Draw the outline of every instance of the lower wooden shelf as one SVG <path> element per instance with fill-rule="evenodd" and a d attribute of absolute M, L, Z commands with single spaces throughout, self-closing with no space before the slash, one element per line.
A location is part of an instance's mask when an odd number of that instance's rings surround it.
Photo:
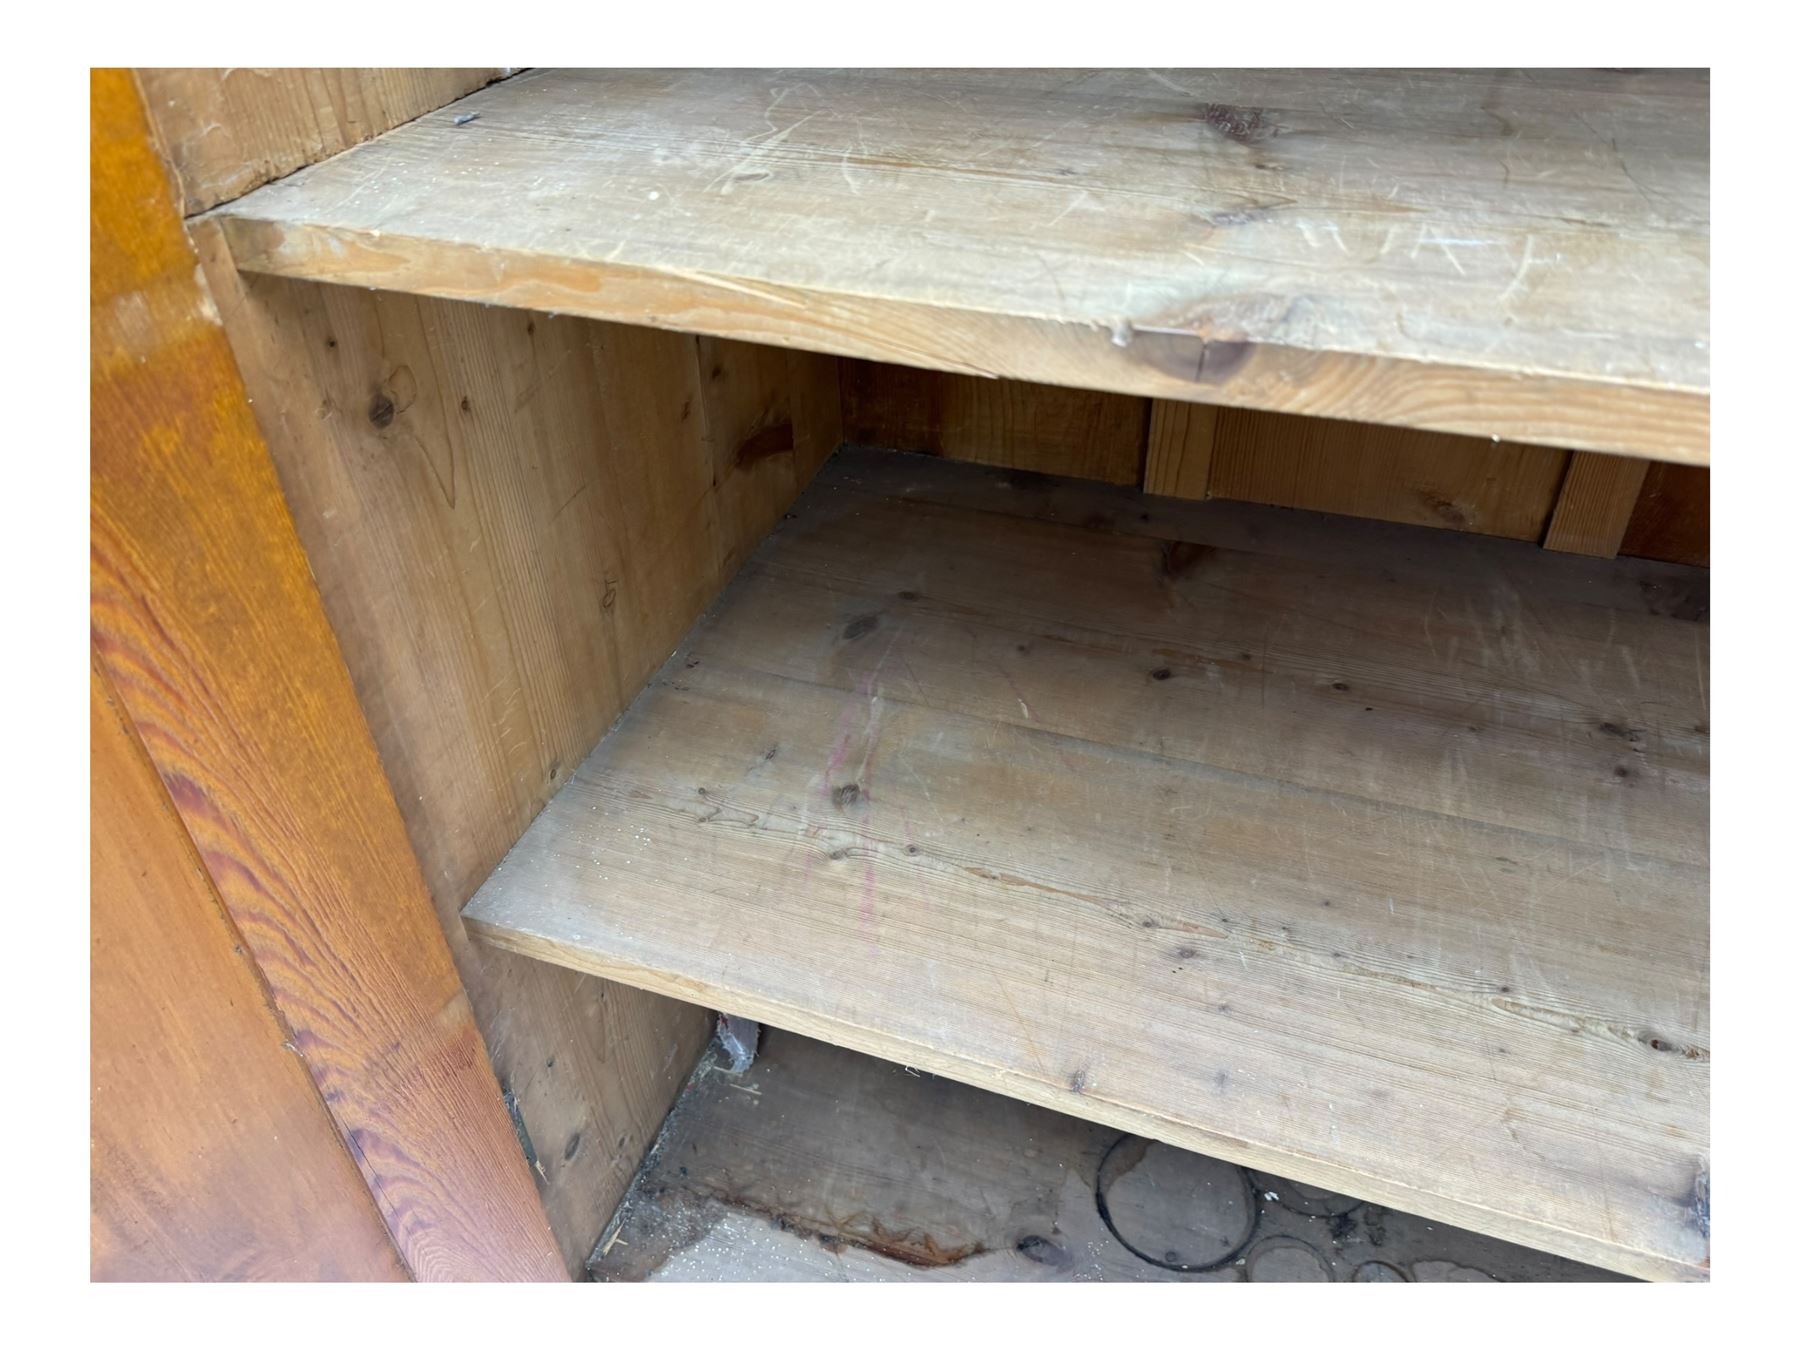
<path fill-rule="evenodd" d="M 1559 556 L 1507 541 L 1222 503 L 1190 503 L 887 452 L 842 451 L 464 910 L 472 932 L 506 948 L 737 1013 L 1186 1147 L 1631 1274 L 1704 1279 L 1708 1264 L 1707 574 L 1682 567 Z"/>

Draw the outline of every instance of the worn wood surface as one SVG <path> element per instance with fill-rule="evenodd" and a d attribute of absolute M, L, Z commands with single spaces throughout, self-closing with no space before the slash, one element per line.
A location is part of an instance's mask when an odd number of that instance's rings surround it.
<path fill-rule="evenodd" d="M 972 374 L 1370 421 L 1700 463 L 1709 458 L 1709 89 L 1705 73 L 1504 71 L 709 71 L 530 71 L 225 207 L 234 253 L 251 270 L 636 322 Z"/>
<path fill-rule="evenodd" d="M 1557 557 L 1525 544 L 1215 503 L 1193 504 L 889 453 L 843 453 L 477 895 L 464 915 L 480 936 L 518 951 L 664 990 L 1132 1131 L 1632 1274 L 1689 1278 L 1706 1273 L 1708 1244 L 1707 706 L 1704 574 L 1670 566 Z"/>
<path fill-rule="evenodd" d="M 716 1050 L 701 1062 L 592 1263 L 595 1278 L 606 1281 L 1153 1282 L 1592 1281 L 1618 1278 L 1543 1253 L 1164 1145 L 805 1037 L 768 1029 L 747 1073 L 722 1073 Z"/>
<path fill-rule="evenodd" d="M 234 274 L 213 228 L 196 231 L 294 516 L 497 1072 L 516 1102 L 537 1161 L 543 1200 L 569 1268 L 578 1270 L 711 1029 L 704 1010 L 470 945 L 458 917 L 462 906 L 838 443 L 836 374 L 830 358 L 575 319 Z"/>
<path fill-rule="evenodd" d="M 1568 451 L 1363 423 L 1226 409 L 1218 415 L 1206 496 L 1537 541 L 1542 537 L 1569 460 Z"/>
<path fill-rule="evenodd" d="M 1710 563 L 1710 470 L 1677 465 L 1652 464 L 1647 472 L 1619 549 L 1622 554 L 1704 566 Z"/>
<path fill-rule="evenodd" d="M 508 68 L 413 69 L 235 68 L 139 68 L 136 73 L 158 145 L 178 180 L 184 214 L 197 214 L 307 165 L 361 143 L 509 75 Z"/>
<path fill-rule="evenodd" d="M 1123 395 L 1008 380 L 993 380 L 865 361 L 842 362 L 843 432 L 848 443 L 932 454 L 949 458 L 1118 483 L 1142 481 L 1149 410 L 1146 400 Z M 1195 408 L 1202 417 L 1210 410 Z"/>
<path fill-rule="evenodd" d="M 305 1067 L 313 1078 L 409 1271 L 417 1278 L 559 1278 L 564 1272 L 490 1067 L 236 368 L 153 148 L 135 84 L 125 71 L 97 71 L 92 79 L 91 326 L 91 631 L 98 660 L 145 748 Z"/>
<path fill-rule="evenodd" d="M 222 908 L 173 804 L 98 668 L 91 673 L 90 1271 L 95 1280 L 389 1280 L 408 1277 L 372 1200 L 280 1018 Z"/>
<path fill-rule="evenodd" d="M 1542 542 L 1547 549 L 1605 558 L 1616 557 L 1635 510 L 1648 466 L 1645 460 L 1594 454 L 1577 454 L 1572 456 Z"/>

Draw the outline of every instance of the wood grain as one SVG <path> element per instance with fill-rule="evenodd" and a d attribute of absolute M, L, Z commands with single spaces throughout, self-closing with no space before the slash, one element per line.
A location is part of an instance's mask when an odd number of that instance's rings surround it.
<path fill-rule="evenodd" d="M 92 81 L 91 632 L 100 663 L 132 723 L 331 1115 L 408 1270 L 417 1278 L 555 1278 L 565 1274 L 463 993 L 227 345 L 153 149 L 135 85 L 125 71 L 96 71 Z"/>
<path fill-rule="evenodd" d="M 1148 411 L 1145 401 L 1123 395 L 1007 380 L 994 380 L 864 361 L 842 362 L 844 438 L 850 443 L 917 452 L 980 463 L 1121 483 L 1141 482 Z"/>
<path fill-rule="evenodd" d="M 213 227 L 195 231 L 303 541 L 491 1056 L 533 1143 L 544 1203 L 568 1267 L 578 1272 L 712 1028 L 704 1010 L 470 945 L 458 912 L 837 444 L 837 379 L 829 358 L 596 322 L 235 274 Z"/>
<path fill-rule="evenodd" d="M 1361 423 L 1225 409 L 1218 416 L 1206 493 L 1215 497 L 1537 541 L 1541 538 L 1565 476 L 1568 451 Z"/>
<path fill-rule="evenodd" d="M 1567 470 L 1569 451 L 1410 429 L 1156 399 L 1152 400 L 848 361 L 844 365 L 844 418 L 848 442 L 1114 483 L 1143 483 L 1148 492 L 1191 500 L 1222 498 L 1524 539 L 1541 540 Z"/>
<path fill-rule="evenodd" d="M 1710 563 L 1710 470 L 1676 465 L 1652 464 L 1648 469 L 1618 552 L 1627 555 L 1705 566 Z"/>
<path fill-rule="evenodd" d="M 1543 540 L 1544 548 L 1605 558 L 1616 557 L 1633 514 L 1649 466 L 1645 460 L 1593 454 L 1577 454 L 1572 457 Z"/>
<path fill-rule="evenodd" d="M 480 891 L 464 916 L 486 940 L 578 968 L 717 1003 L 765 1021 L 1119 1127 L 1631 1274 L 1696 1278 L 1709 1261 L 1706 629 L 1675 602 L 1687 570 L 1559 557 L 1507 541 L 1215 504 L 1117 510 L 1126 493 L 890 454 L 845 452 Z"/>
<path fill-rule="evenodd" d="M 511 73 L 508 68 L 422 69 L 139 68 L 136 73 L 157 142 L 178 181 L 184 214 L 197 214 L 307 165 L 342 151 L 451 102 Z"/>
<path fill-rule="evenodd" d="M 283 1044 L 288 1038 L 137 735 L 96 667 L 90 677 L 91 789 L 91 962 L 90 1009 L 91 1275 L 96 1280 L 404 1280 L 408 1275 L 301 1059 Z"/>
<path fill-rule="evenodd" d="M 781 517 L 842 440 L 838 361 L 830 357 L 702 336 L 692 346 L 700 369 L 702 395 L 698 406 L 719 502 L 721 553 L 716 576 L 718 584 L 732 576 Z M 686 623 L 699 614 L 697 608 L 681 616 Z"/>
<path fill-rule="evenodd" d="M 1207 499 L 1220 409 L 1206 405 L 1159 399 L 1151 401 L 1144 488 L 1149 493 L 1193 500 Z"/>
<path fill-rule="evenodd" d="M 1588 71 L 692 71 L 531 71 L 224 207 L 233 253 L 250 270 L 653 325 L 957 372 L 1706 463 L 1709 455 L 1709 86 L 1705 73 Z"/>

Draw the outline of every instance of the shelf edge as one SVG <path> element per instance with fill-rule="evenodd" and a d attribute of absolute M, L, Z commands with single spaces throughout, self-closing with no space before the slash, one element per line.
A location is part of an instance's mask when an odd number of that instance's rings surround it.
<path fill-rule="evenodd" d="M 640 325 L 985 377 L 1032 381 L 1125 394 L 1344 419 L 1704 466 L 1710 466 L 1710 392 L 1705 390 L 1628 384 L 1572 376 L 1212 339 L 1202 335 L 964 309 L 640 265 L 483 247 L 473 243 L 282 220 L 256 214 L 254 193 L 215 212 L 239 270 L 290 279 L 370 288 Z"/>

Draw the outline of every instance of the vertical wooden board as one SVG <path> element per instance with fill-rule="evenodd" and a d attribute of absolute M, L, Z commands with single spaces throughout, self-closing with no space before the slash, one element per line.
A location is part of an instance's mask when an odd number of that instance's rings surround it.
<path fill-rule="evenodd" d="M 1213 497 L 1445 528 L 1518 539 L 1540 539 L 1564 473 L 1568 451 L 1389 426 L 1225 408 L 1219 414 L 1208 492 Z"/>
<path fill-rule="evenodd" d="M 836 357 L 701 336 L 695 340 L 702 385 L 703 424 L 722 523 L 720 577 L 727 580 L 774 525 L 841 440 Z"/>
<path fill-rule="evenodd" d="M 1155 399 L 1151 404 L 1144 486 L 1148 493 L 1201 501 L 1208 496 L 1219 409 L 1209 405 Z"/>
<path fill-rule="evenodd" d="M 519 1109 L 565 1267 L 577 1272 L 711 1028 L 703 1010 L 471 945 L 456 914 L 714 593 L 720 547 L 692 338 L 645 329 L 237 275 L 205 226 L 197 232 L 217 287 L 244 285 L 226 302 L 230 333 L 283 479 L 283 484 L 497 1074 Z"/>
<path fill-rule="evenodd" d="M 363 142 L 508 75 L 510 68 L 410 69 L 234 68 L 139 68 L 136 73 L 159 146 L 179 181 L 185 215 L 198 214 L 299 168 Z"/>
<path fill-rule="evenodd" d="M 657 330 L 235 274 L 213 228 L 201 222 L 197 233 L 297 522 L 497 1071 L 516 1101 L 541 1172 L 540 1190 L 567 1264 L 579 1270 L 711 1029 L 703 1010 L 469 944 L 457 912 L 582 759 L 837 443 L 837 390 L 832 358 L 722 343 L 704 371 L 696 338 Z"/>
<path fill-rule="evenodd" d="M 90 677 L 91 787 L 91 963 L 90 1008 L 91 1274 L 95 1280 L 330 1279 L 404 1280 L 408 1275 L 303 1063 L 284 1043 L 289 1036 L 225 915 L 166 791 L 97 666 Z"/>
<path fill-rule="evenodd" d="M 912 451 L 1006 467 L 1134 485 L 1142 481 L 1149 402 L 1133 396 L 1009 380 L 996 380 L 865 361 L 842 361 L 844 437 L 849 443 Z"/>
<path fill-rule="evenodd" d="M 407 1269 L 420 1278 L 556 1278 L 564 1272 L 414 858 L 227 344 L 152 147 L 136 87 L 124 71 L 100 71 L 92 80 L 91 325 L 91 628 L 98 659 L 144 746 L 358 1167 Z"/>
<path fill-rule="evenodd" d="M 1645 478 L 1649 461 L 1584 452 L 1573 455 L 1543 541 L 1544 548 L 1611 559 L 1618 554 Z"/>
<path fill-rule="evenodd" d="M 1620 554 L 1704 566 L 1710 563 L 1710 469 L 1654 462 L 1649 468 L 1619 548 Z"/>

